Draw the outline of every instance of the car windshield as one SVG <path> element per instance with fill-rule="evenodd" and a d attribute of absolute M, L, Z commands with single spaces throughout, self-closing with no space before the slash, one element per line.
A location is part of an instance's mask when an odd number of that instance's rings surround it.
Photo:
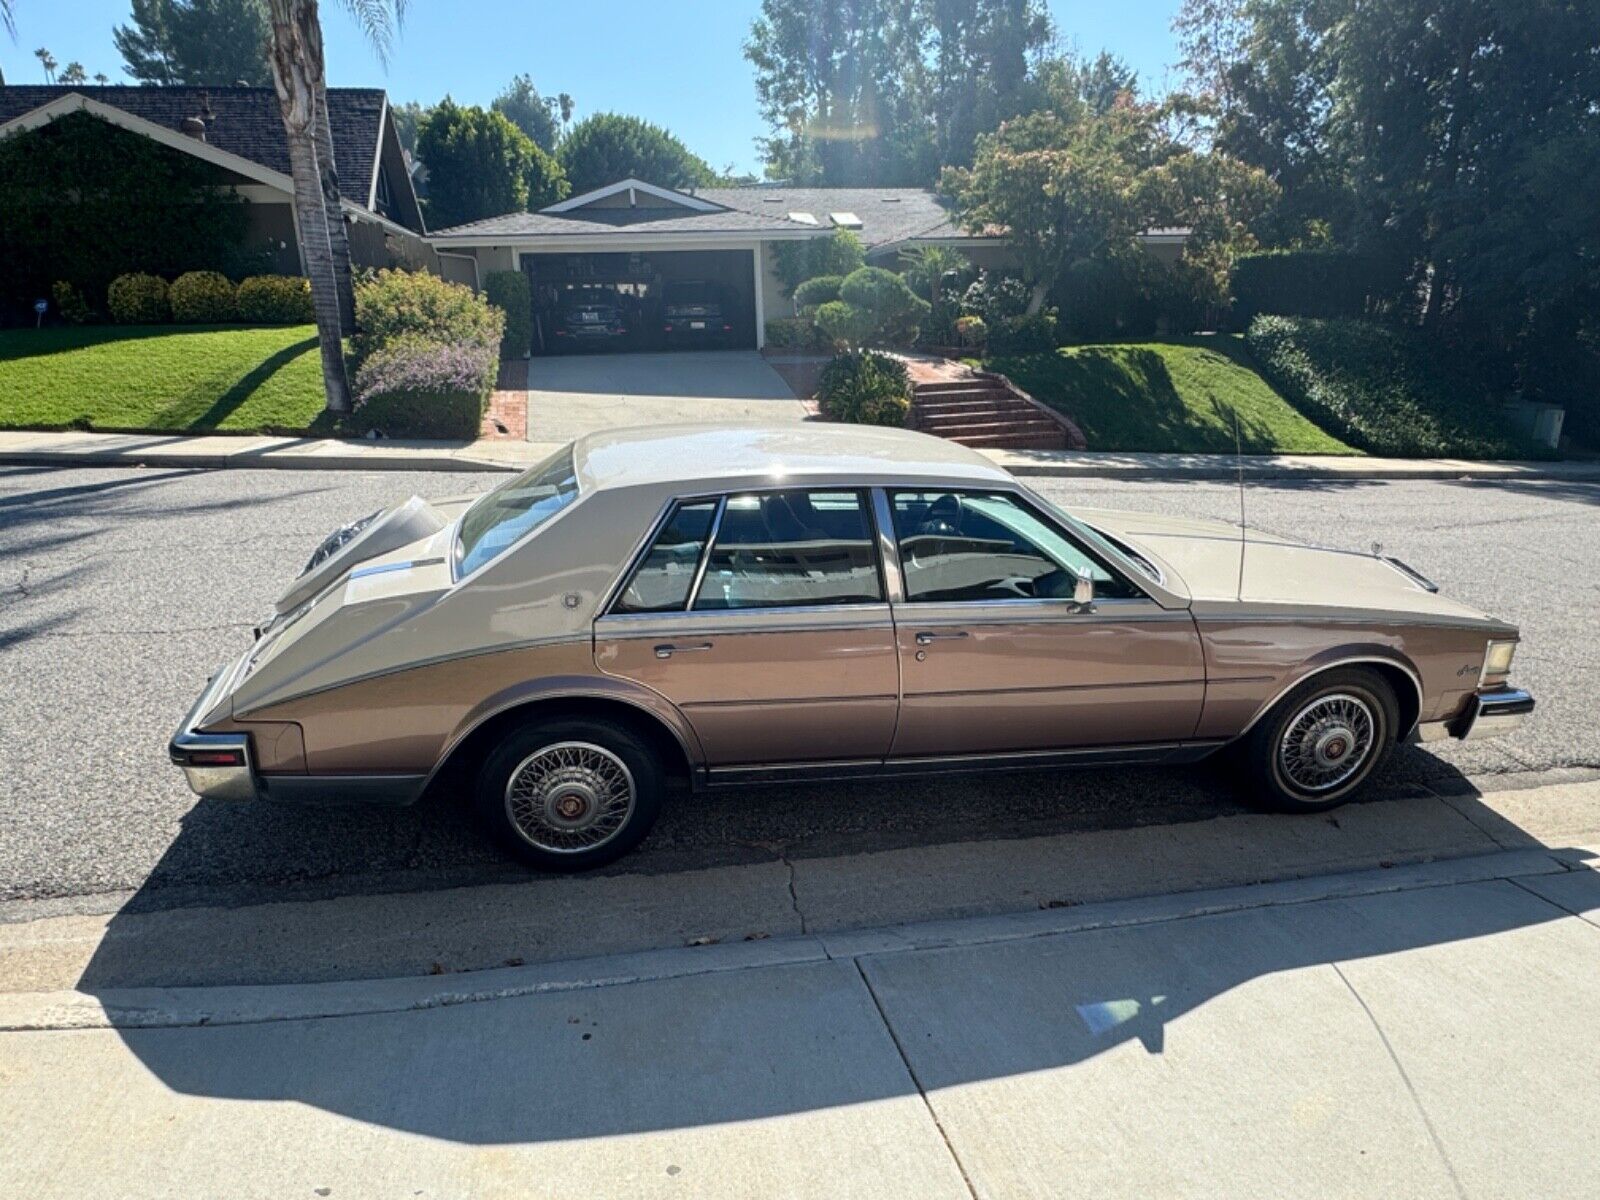
<path fill-rule="evenodd" d="M 455 548 L 456 577 L 466 576 L 503 553 L 506 549 L 572 503 L 580 493 L 570 444 L 550 459 L 486 494 L 469 508 L 461 520 Z"/>

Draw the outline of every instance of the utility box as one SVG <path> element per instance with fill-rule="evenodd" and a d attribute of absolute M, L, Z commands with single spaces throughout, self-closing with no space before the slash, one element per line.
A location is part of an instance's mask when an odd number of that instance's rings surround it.
<path fill-rule="evenodd" d="M 1559 406 L 1528 401 L 1512 401 L 1505 404 L 1505 411 L 1513 426 L 1539 444 L 1551 449 L 1559 447 L 1564 420 L 1565 410 Z"/>

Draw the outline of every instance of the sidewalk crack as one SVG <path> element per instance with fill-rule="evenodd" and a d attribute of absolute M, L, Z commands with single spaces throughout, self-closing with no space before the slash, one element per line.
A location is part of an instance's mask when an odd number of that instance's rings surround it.
<path fill-rule="evenodd" d="M 780 858 L 787 871 L 787 886 L 793 911 L 799 921 L 801 935 L 810 933 L 807 920 L 799 901 L 796 888 L 796 870 L 794 864 L 786 852 L 780 852 Z"/>
<path fill-rule="evenodd" d="M 1441 1138 L 1416 1089 L 1393 1046 L 1370 1007 L 1345 974 L 1337 962 L 1329 962 L 1330 966 L 1365 1013 L 1402 1081 L 1437 1153 L 1447 1172 L 1456 1195 L 1462 1200 L 1466 1200 L 1467 1194 L 1447 1153 Z"/>
<path fill-rule="evenodd" d="M 976 1200 L 977 1192 L 965 1165 L 962 1161 L 929 1098 L 927 1092 L 866 973 L 860 958 L 852 960 L 885 1028 L 932 1122 L 960 1175 L 969 1195 Z"/>

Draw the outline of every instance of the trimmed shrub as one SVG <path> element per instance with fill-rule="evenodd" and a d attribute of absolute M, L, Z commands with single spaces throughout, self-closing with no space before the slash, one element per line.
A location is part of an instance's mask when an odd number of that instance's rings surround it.
<path fill-rule="evenodd" d="M 169 288 L 169 299 L 173 320 L 178 323 L 197 324 L 219 324 L 237 320 L 237 288 L 225 275 L 210 271 L 193 271 L 179 276 Z"/>
<path fill-rule="evenodd" d="M 765 344 L 768 348 L 801 350 L 815 348 L 820 344 L 816 327 L 812 320 L 801 317 L 770 319 L 765 324 Z"/>
<path fill-rule="evenodd" d="M 987 340 L 989 333 L 988 327 L 983 318 L 974 314 L 969 314 L 955 319 L 954 330 L 963 345 L 981 347 Z"/>
<path fill-rule="evenodd" d="M 352 346 L 359 361 L 398 337 L 412 336 L 449 345 L 480 346 L 497 352 L 504 332 L 505 316 L 469 287 L 448 282 L 428 273 L 385 269 L 357 284 L 355 298 L 358 332 Z"/>
<path fill-rule="evenodd" d="M 1333 250 L 1281 250 L 1241 255 L 1232 264 L 1230 276 L 1234 320 L 1244 326 L 1260 313 L 1314 317 L 1357 317 L 1368 311 L 1373 299 L 1388 289 L 1381 284 L 1379 262 L 1363 255 Z"/>
<path fill-rule="evenodd" d="M 107 296 L 107 308 L 112 320 L 122 324 L 155 324 L 168 322 L 170 314 L 167 283 L 158 276 L 141 273 L 119 275 L 109 286 Z"/>
<path fill-rule="evenodd" d="M 1348 443 L 1372 454 L 1401 457 L 1436 457 L 1493 458 L 1526 457 L 1540 453 L 1508 429 L 1486 384 L 1466 363 L 1446 353 L 1419 333 L 1351 319 L 1322 320 L 1281 316 L 1258 316 L 1249 327 L 1245 341 L 1264 378 L 1309 419 Z"/>
<path fill-rule="evenodd" d="M 529 354 L 532 334 L 531 289 L 526 275 L 518 271 L 497 271 L 488 273 L 484 281 L 484 294 L 489 304 L 500 310 L 505 316 L 505 331 L 501 342 L 500 355 L 504 359 L 523 358 Z"/>
<path fill-rule="evenodd" d="M 960 305 L 962 313 L 979 316 L 992 328 L 997 328 L 1007 319 L 1023 315 L 1031 298 L 1029 286 L 1019 277 L 986 270 L 980 273 L 979 278 L 969 285 L 962 297 Z"/>
<path fill-rule="evenodd" d="M 246 278 L 239 284 L 236 294 L 236 307 L 239 321 L 254 324 L 298 324 L 312 322 L 314 315 L 309 280 L 303 277 L 266 274 Z"/>
<path fill-rule="evenodd" d="M 839 354 L 824 367 L 819 377 L 817 397 L 823 415 L 832 421 L 887 426 L 904 426 L 910 407 L 911 385 L 906 365 L 899 360 L 884 354 L 866 351 Z"/>
<path fill-rule="evenodd" d="M 84 298 L 71 283 L 64 281 L 57 281 L 52 285 L 51 294 L 59 315 L 67 324 L 78 325 L 85 324 L 95 319 L 95 315 Z"/>
<path fill-rule="evenodd" d="M 872 330 L 870 315 L 845 302 L 836 300 L 821 304 L 815 312 L 815 327 L 824 340 L 836 347 L 856 345 L 867 339 Z"/>
<path fill-rule="evenodd" d="M 1050 311 L 1010 318 L 1002 322 L 1000 326 L 990 332 L 990 346 L 995 352 L 1018 354 L 1048 352 L 1054 350 L 1059 344 L 1056 315 Z"/>
<path fill-rule="evenodd" d="M 834 275 L 823 275 L 803 282 L 794 290 L 793 299 L 798 309 L 802 310 L 813 309 L 823 304 L 840 299 L 840 289 L 845 277 Z"/>
<path fill-rule="evenodd" d="M 476 344 L 445 344 L 413 335 L 399 337 L 374 350 L 357 369 L 354 381 L 356 423 L 362 428 L 379 430 L 392 437 L 476 439 L 497 372 L 495 347 Z"/>

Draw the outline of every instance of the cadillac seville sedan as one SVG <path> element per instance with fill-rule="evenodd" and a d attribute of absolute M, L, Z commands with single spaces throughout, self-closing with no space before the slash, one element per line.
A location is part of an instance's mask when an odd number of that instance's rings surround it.
<path fill-rule="evenodd" d="M 1509 682 L 1518 630 L 1441 594 L 1397 558 L 1308 546 L 1209 520 L 1054 507 L 975 451 L 908 431 L 810 424 L 765 428 L 670 427 L 590 435 L 478 498 L 400 504 L 335 531 L 280 597 L 250 650 L 214 674 L 171 742 L 170 755 L 202 798 L 411 804 L 433 785 L 464 793 L 500 842 L 535 868 L 560 871 L 601 866 L 644 839 L 673 779 L 693 786 L 1093 763 L 1184 763 L 1226 751 L 1251 801 L 1291 812 L 1319 812 L 1353 796 L 1397 740 L 1490 737 L 1521 725 L 1535 701 Z"/>

